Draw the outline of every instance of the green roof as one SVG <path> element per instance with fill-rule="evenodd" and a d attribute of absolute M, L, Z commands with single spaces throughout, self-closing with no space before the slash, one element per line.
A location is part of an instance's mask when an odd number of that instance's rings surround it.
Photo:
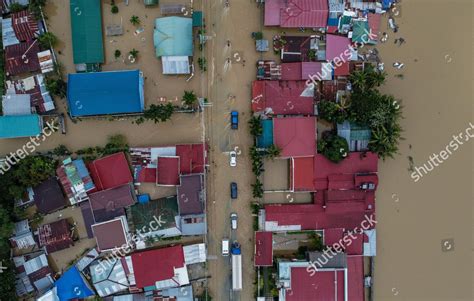
<path fill-rule="evenodd" d="M 154 41 L 155 49 L 157 57 L 166 56 L 193 56 L 193 50 L 192 26 L 193 20 L 190 18 L 171 16 L 173 17 L 166 17 L 155 19 Z"/>
<path fill-rule="evenodd" d="M 10 138 L 29 137 L 39 135 L 41 132 L 41 123 L 39 115 L 35 114 L 30 115 L 18 115 L 4 116 L 0 116 L 0 138 Z"/>
<path fill-rule="evenodd" d="M 159 230 L 167 229 L 172 227 L 176 227 L 175 217 L 179 215 L 177 197 L 175 196 L 171 196 L 155 200 L 153 200 L 147 203 L 138 203 L 130 207 L 131 211 L 132 219 L 135 229 L 143 229 L 149 227 L 151 222 L 157 219 L 162 222 L 158 225 L 156 225 Z M 141 233 L 145 233 L 151 230 L 148 229 Z"/>
<path fill-rule="evenodd" d="M 353 23 L 353 30 L 352 41 L 355 42 L 359 43 L 372 44 L 376 43 L 376 41 L 370 40 L 370 31 L 368 21 L 364 20 L 354 20 Z"/>
<path fill-rule="evenodd" d="M 74 64 L 93 63 L 104 63 L 104 51 L 102 31 L 101 0 L 70 0 L 71 30 L 72 34 L 73 54 Z"/>
<path fill-rule="evenodd" d="M 193 27 L 198 27 L 203 26 L 203 12 L 201 11 L 194 11 L 192 15 L 193 23 Z"/>

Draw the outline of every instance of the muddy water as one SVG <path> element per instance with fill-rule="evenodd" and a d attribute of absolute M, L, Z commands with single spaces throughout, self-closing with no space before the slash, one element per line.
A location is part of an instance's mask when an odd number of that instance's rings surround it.
<path fill-rule="evenodd" d="M 399 34 L 395 35 L 382 26 L 382 30 L 389 32 L 390 40 L 379 48 L 387 70 L 390 76 L 384 90 L 403 100 L 405 118 L 403 122 L 405 140 L 400 145 L 400 156 L 380 164 L 380 186 L 377 194 L 378 234 L 378 249 L 375 272 L 375 300 L 472 300 L 472 241 L 473 233 L 472 218 L 473 154 L 472 141 L 465 143 L 441 165 L 416 183 L 410 177 L 408 156 L 413 157 L 414 164 L 418 166 L 426 162 L 431 154 L 441 152 L 452 139 L 453 135 L 465 130 L 473 120 L 472 69 L 472 1 L 418 1 L 403 1 L 400 19 L 396 19 L 400 26 Z M 455 239 L 450 252 L 442 252 L 442 239 Z M 402 73 L 390 66 L 395 61 L 406 63 Z M 393 45 L 394 38 L 402 36 L 407 42 L 400 47 Z M 393 78 L 393 74 L 404 73 L 404 79 Z"/>

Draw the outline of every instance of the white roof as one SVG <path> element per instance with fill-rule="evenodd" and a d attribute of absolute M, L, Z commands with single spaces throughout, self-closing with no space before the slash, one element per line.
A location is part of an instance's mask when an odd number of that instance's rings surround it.
<path fill-rule="evenodd" d="M 43 254 L 39 256 L 29 260 L 24 263 L 24 266 L 26 274 L 29 275 L 34 272 L 37 271 L 42 268 L 48 266 L 48 262 L 46 256 Z"/>
<path fill-rule="evenodd" d="M 52 289 L 43 295 L 37 298 L 36 300 L 39 301 L 60 301 L 59 297 L 57 295 L 56 291 L 56 287 L 53 287 Z"/>
<path fill-rule="evenodd" d="M 8 94 L 3 96 L 2 105 L 4 115 L 31 115 L 31 109 L 30 94 Z"/>
<path fill-rule="evenodd" d="M 163 56 L 162 58 L 162 62 L 163 74 L 189 74 L 190 72 L 189 57 L 185 56 Z"/>
<path fill-rule="evenodd" d="M 206 262 L 206 250 L 205 245 L 206 244 L 202 243 L 200 244 L 196 244 L 185 246 L 183 246 L 183 250 L 184 254 L 185 262 L 186 265 L 198 263 Z"/>
<path fill-rule="evenodd" d="M 376 256 L 376 229 L 370 229 L 372 230 L 368 230 L 364 231 L 368 238 L 368 242 L 364 242 L 363 249 L 363 255 L 366 256 Z"/>

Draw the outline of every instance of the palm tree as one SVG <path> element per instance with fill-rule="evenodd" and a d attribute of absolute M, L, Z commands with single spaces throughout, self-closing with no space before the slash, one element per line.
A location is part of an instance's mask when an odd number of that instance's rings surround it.
<path fill-rule="evenodd" d="M 38 37 L 38 41 L 42 47 L 47 48 L 53 48 L 57 45 L 58 41 L 58 39 L 53 33 L 49 32 L 44 32 Z"/>
<path fill-rule="evenodd" d="M 134 15 L 132 17 L 131 15 L 130 22 L 131 24 L 135 26 L 138 26 L 141 22 L 138 16 Z"/>
<path fill-rule="evenodd" d="M 134 48 L 129 52 L 129 54 L 132 58 L 136 59 L 139 53 L 139 51 Z"/>
<path fill-rule="evenodd" d="M 275 144 L 272 144 L 266 149 L 266 153 L 269 158 L 273 160 L 275 158 L 279 156 L 281 152 L 281 149 L 277 146 Z"/>
<path fill-rule="evenodd" d="M 197 99 L 197 97 L 194 92 L 195 91 L 184 91 L 184 94 L 182 98 L 182 102 L 187 106 L 192 106 L 196 103 Z"/>
<path fill-rule="evenodd" d="M 252 193 L 254 198 L 262 198 L 263 196 L 264 191 L 263 189 L 263 185 L 259 179 L 257 177 L 255 184 L 253 184 L 251 185 L 253 190 Z"/>
<path fill-rule="evenodd" d="M 118 49 L 116 49 L 114 53 L 115 60 L 116 59 L 118 59 L 121 55 L 121 51 Z"/>
<path fill-rule="evenodd" d="M 259 136 L 263 134 L 263 128 L 260 121 L 261 121 L 261 116 L 259 115 L 257 116 L 252 116 L 249 121 L 250 131 L 251 135 L 252 135 L 255 137 Z"/>

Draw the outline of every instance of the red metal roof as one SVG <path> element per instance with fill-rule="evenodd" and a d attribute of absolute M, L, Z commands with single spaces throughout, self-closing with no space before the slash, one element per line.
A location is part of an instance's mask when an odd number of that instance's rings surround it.
<path fill-rule="evenodd" d="M 376 37 L 377 37 L 380 29 L 381 18 L 381 14 L 369 13 L 368 16 L 368 22 L 371 34 Z"/>
<path fill-rule="evenodd" d="M 203 173 L 206 161 L 205 154 L 205 146 L 202 144 L 181 144 L 176 146 L 176 154 L 180 159 L 180 174 Z"/>
<path fill-rule="evenodd" d="M 313 157 L 309 157 L 305 158 L 294 158 L 290 161 L 291 165 L 290 170 L 291 175 L 290 176 L 290 187 L 295 191 L 314 191 L 314 184 L 313 177 L 314 169 Z"/>
<path fill-rule="evenodd" d="M 285 118 L 273 118 L 274 142 L 281 150 L 280 156 L 284 158 L 293 157 L 310 157 L 315 155 L 316 151 L 316 117 L 287 117 Z"/>
<path fill-rule="evenodd" d="M 349 255 L 362 255 L 363 253 L 363 246 L 366 235 L 362 233 L 352 233 L 352 236 L 351 236 L 347 234 L 344 236 L 348 236 L 348 238 L 346 238 L 346 241 L 350 241 L 350 243 L 345 243 L 345 252 Z"/>
<path fill-rule="evenodd" d="M 273 266 L 273 249 L 272 232 L 268 232 L 256 231 L 255 234 L 255 251 L 254 262 L 255 266 Z"/>
<path fill-rule="evenodd" d="M 262 111 L 268 108 L 275 114 L 285 114 L 290 115 L 295 114 L 314 115 L 314 97 L 301 96 L 307 87 L 305 81 L 254 81 L 252 88 L 252 110 L 255 112 Z"/>
<path fill-rule="evenodd" d="M 40 51 L 38 43 L 37 44 L 36 40 L 32 42 L 25 42 L 5 47 L 5 56 L 7 75 L 17 75 L 25 73 L 38 71 L 41 70 L 38 57 L 37 55 Z"/>
<path fill-rule="evenodd" d="M 136 253 L 131 255 L 135 279 L 136 281 L 136 287 L 141 288 L 149 286 L 155 286 L 156 281 L 161 281 L 171 279 L 175 276 L 174 268 L 180 268 L 185 266 L 184 253 L 181 245 L 176 246 Z"/>
<path fill-rule="evenodd" d="M 66 219 L 61 220 L 39 226 L 38 231 L 38 239 L 40 247 L 45 247 L 47 252 L 50 253 L 65 249 L 74 244 L 73 243 L 69 229 L 69 225 Z"/>
<path fill-rule="evenodd" d="M 344 235 L 344 229 L 342 228 L 332 228 L 328 229 L 325 229 L 324 232 L 324 245 L 329 246 L 330 246 L 337 243 L 337 244 L 343 239 Z"/>
<path fill-rule="evenodd" d="M 281 80 L 303 80 L 302 75 L 302 63 L 300 62 L 294 62 L 290 63 L 282 63 L 281 66 Z"/>
<path fill-rule="evenodd" d="M 355 301 L 365 301 L 364 292 L 364 271 L 363 256 L 347 256 L 348 281 L 348 300 Z"/>
<path fill-rule="evenodd" d="M 311 79 L 310 75 L 311 76 L 313 77 L 319 74 L 321 74 L 322 70 L 322 63 L 320 62 L 302 62 L 301 65 L 302 63 L 301 79 L 307 81 L 305 80 Z"/>
<path fill-rule="evenodd" d="M 157 172 L 157 185 L 168 185 L 172 186 L 179 185 L 180 181 L 179 179 L 180 169 L 180 157 L 158 157 L 157 164 L 158 165 Z"/>
<path fill-rule="evenodd" d="M 334 35 L 332 34 L 326 34 L 326 61 L 332 62 L 335 58 L 339 58 L 339 61 L 348 62 L 351 56 L 349 51 L 351 43 L 350 39 L 345 36 Z"/>
<path fill-rule="evenodd" d="M 101 222 L 112 219 L 119 216 L 124 215 L 124 208 L 132 205 L 136 202 L 134 194 L 131 189 L 130 184 L 126 184 L 113 188 L 100 191 L 95 193 L 89 194 L 90 202 L 94 217 L 96 222 Z"/>
<path fill-rule="evenodd" d="M 38 22 L 35 18 L 34 15 L 27 10 L 26 10 L 15 13 L 12 13 L 12 26 L 16 36 L 19 41 L 27 41 L 32 40 L 38 35 L 39 29 Z"/>
<path fill-rule="evenodd" d="M 288 0 L 286 7 L 280 10 L 280 26 L 288 28 L 307 27 L 307 28 L 322 27 L 327 27 L 328 13 L 329 13 L 327 0 Z"/>
<path fill-rule="evenodd" d="M 276 26 L 280 25 L 280 9 L 285 8 L 286 2 L 286 0 L 266 0 L 265 2 L 265 6 L 264 25 L 267 26 Z"/>
<path fill-rule="evenodd" d="M 350 73 L 350 62 L 343 62 L 345 63 L 340 63 L 338 67 L 336 66 L 335 65 L 334 72 L 334 76 L 348 76 Z"/>
<path fill-rule="evenodd" d="M 88 165 L 91 176 L 98 191 L 102 190 L 116 187 L 125 184 L 133 182 L 133 180 L 128 162 L 123 152 L 120 152 L 95 160 Z"/>
<path fill-rule="evenodd" d="M 343 270 L 318 270 L 315 274 L 311 276 L 311 273 L 308 273 L 306 267 L 291 267 L 291 289 L 287 289 L 286 296 L 286 301 L 317 301 L 321 300 L 328 301 L 344 300 L 344 285 L 345 279 Z"/>
<path fill-rule="evenodd" d="M 96 239 L 99 250 L 108 250 L 116 248 L 120 248 L 127 244 L 127 239 L 124 226 L 121 219 L 115 219 L 109 221 L 97 224 L 92 225 L 92 230 Z"/>

